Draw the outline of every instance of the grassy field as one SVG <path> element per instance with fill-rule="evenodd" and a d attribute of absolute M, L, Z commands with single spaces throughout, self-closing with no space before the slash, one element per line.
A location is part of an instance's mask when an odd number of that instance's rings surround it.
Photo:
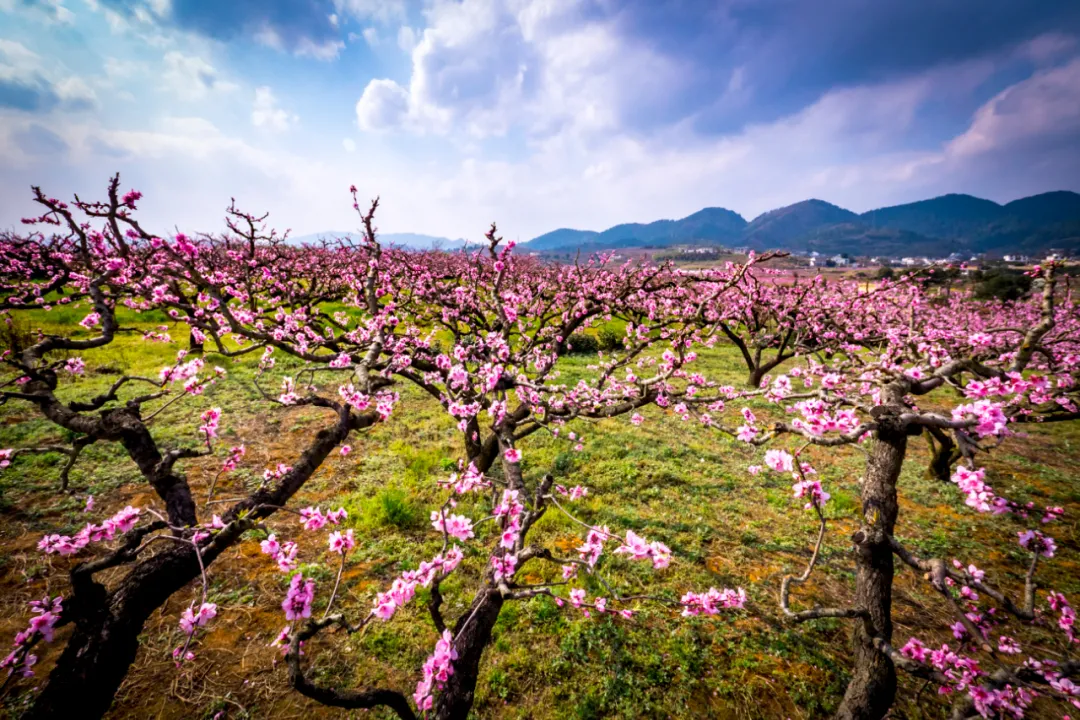
<path fill-rule="evenodd" d="M 636 531 L 673 548 L 673 565 L 662 573 L 608 554 L 601 570 L 621 588 L 677 596 L 686 590 L 743 586 L 751 598 L 745 611 L 708 618 L 681 618 L 673 611 L 645 605 L 632 621 L 582 616 L 543 597 L 505 607 L 485 657 L 474 712 L 476 718 L 814 718 L 827 716 L 840 700 L 846 680 L 848 626 L 828 619 L 795 627 L 783 621 L 775 600 L 782 575 L 801 572 L 809 556 L 816 524 L 781 476 L 750 476 L 745 469 L 764 454 L 652 408 L 639 428 L 619 419 L 574 427 L 585 439 L 585 451 L 575 454 L 566 443 L 537 435 L 523 443 L 527 480 L 552 470 L 564 484 L 584 484 L 591 492 L 576 510 L 587 522 Z M 220 611 L 196 649 L 199 660 L 176 671 L 169 653 L 181 640 L 178 614 L 199 591 L 194 586 L 179 594 L 147 625 L 138 659 L 116 700 L 110 718 L 229 718 L 390 717 L 389 712 L 351 713 L 320 707 L 288 689 L 278 650 L 267 646 L 285 623 L 279 604 L 288 579 L 259 551 L 257 534 L 210 567 L 211 598 Z M 442 539 L 429 527 L 428 514 L 444 497 L 436 486 L 460 456 L 461 441 L 452 421 L 432 400 L 403 383 L 401 404 L 391 420 L 353 438 L 349 457 L 334 456 L 305 487 L 296 505 L 346 506 L 360 543 L 347 562 L 340 607 L 359 616 L 393 577 L 438 552 Z M 116 446 L 90 446 L 72 473 L 73 495 L 57 492 L 61 454 L 27 456 L 0 473 L 0 637 L 5 643 L 26 624 L 27 600 L 64 592 L 70 559 L 40 554 L 34 547 L 44 532 L 69 533 L 128 504 L 145 506 L 157 500 Z M 153 432 L 164 447 L 195 446 L 198 414 L 212 405 L 224 408 L 222 444 L 247 443 L 248 456 L 217 492 L 227 498 L 276 462 L 291 463 L 312 435 L 331 420 L 325 410 L 269 407 L 252 387 L 254 357 L 235 362 L 207 356 L 230 373 L 202 397 L 175 404 L 153 421 Z M 976 562 L 997 584 L 1018 592 L 1025 564 L 1014 522 L 979 516 L 965 507 L 955 486 L 924 477 L 927 442 L 916 438 L 902 480 L 898 537 L 919 553 Z M 1028 435 L 1009 440 L 990 456 L 988 481 L 1002 495 L 1066 508 L 1066 519 L 1049 530 L 1059 544 L 1058 556 L 1041 567 L 1040 579 L 1075 599 L 1080 587 L 1080 426 L 1021 427 Z M 385 685 L 410 694 L 436 638 L 421 594 L 404 612 L 351 638 L 327 632 L 308 650 L 315 679 L 342 687 Z M 795 608 L 844 603 L 851 595 L 853 579 L 849 537 L 856 524 L 862 456 L 857 449 L 807 451 L 832 496 L 830 530 L 819 569 L 792 597 Z M 104 351 L 86 354 L 87 375 L 66 392 L 86 398 L 111 383 L 117 371 L 154 375 L 174 357 L 177 348 L 125 337 Z M 928 642 L 951 642 L 949 614 L 922 579 L 904 568 L 897 578 L 894 611 L 898 644 L 914 633 Z M 0 408 L 0 448 L 66 440 L 26 404 L 11 402 Z M 467 607 L 494 528 L 488 523 L 461 568 L 444 585 L 448 621 Z M 944 705 L 918 683 L 904 678 L 895 717 L 942 718 Z M 276 516 L 270 523 L 280 536 L 300 540 L 303 561 L 326 561 L 324 533 L 301 535 L 296 519 Z M 579 528 L 550 512 L 530 536 L 568 552 L 578 544 Z M 720 348 L 703 356 L 703 368 L 719 379 L 738 384 L 746 377 L 732 348 Z M 181 465 L 202 502 L 221 457 Z M 330 565 L 302 566 L 319 584 L 316 612 L 325 604 L 334 575 Z M 53 645 L 39 646 L 38 680 L 44 678 L 70 630 L 62 630 Z M 4 712 L 15 718 L 34 681 L 24 681 L 3 698 Z M 564 361 L 563 378 L 570 382 L 591 359 L 579 356 Z M 56 310 L 47 318 L 68 332 L 79 318 Z M 474 518 L 483 514 L 479 501 L 468 501 L 461 511 Z M 88 517 L 82 511 L 88 492 L 98 505 Z M 1048 655 L 1059 648 L 1046 632 Z M 143 316 L 147 328 L 166 319 Z"/>

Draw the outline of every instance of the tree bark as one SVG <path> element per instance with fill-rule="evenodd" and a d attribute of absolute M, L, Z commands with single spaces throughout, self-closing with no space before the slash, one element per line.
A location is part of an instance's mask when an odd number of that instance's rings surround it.
<path fill-rule="evenodd" d="M 869 621 L 856 624 L 853 635 L 854 672 L 836 716 L 838 720 L 879 720 L 887 714 L 895 698 L 897 679 L 893 661 L 873 646 L 874 634 L 890 642 L 892 638 L 891 607 L 891 594 L 894 571 L 893 556 L 889 538 L 893 535 L 898 510 L 896 486 L 906 450 L 907 433 L 897 422 L 891 408 L 880 407 L 876 417 L 880 428 L 867 462 L 862 491 L 863 524 L 853 537 L 856 557 L 856 583 L 855 606 L 869 612 Z"/>
<path fill-rule="evenodd" d="M 492 631 L 504 602 L 502 595 L 495 588 L 484 588 L 478 593 L 469 610 L 461 618 L 454 629 L 454 645 L 459 657 L 453 664 L 454 671 L 444 687 L 437 695 L 433 716 L 434 720 L 466 720 L 473 704 L 481 657 L 491 638 Z"/>
<path fill-rule="evenodd" d="M 138 639 L 149 616 L 177 592 L 201 575 L 199 559 L 193 546 L 177 542 L 158 554 L 136 562 L 111 593 L 93 578 L 93 572 L 85 564 L 72 570 L 73 597 L 65 602 L 65 615 L 71 611 L 75 630 L 41 692 L 23 720 L 44 720 L 56 718 L 99 718 L 107 712 L 138 651 Z M 278 507 L 284 506 L 351 430 L 371 426 L 378 417 L 374 411 L 354 416 L 345 408 L 338 411 L 338 421 L 334 426 L 320 430 L 290 470 L 273 489 L 262 490 L 233 506 L 222 518 L 228 526 L 201 548 L 202 566 L 209 567 L 223 551 L 238 542 L 246 527 L 234 522 L 242 511 L 252 511 L 252 518 L 268 517 Z M 153 461 L 152 455 L 133 456 L 138 464 Z M 160 496 L 168 497 L 155 484 Z M 170 510 L 170 521 L 176 523 Z"/>
<path fill-rule="evenodd" d="M 107 594 L 103 586 L 92 580 L 79 589 L 74 631 L 42 691 L 22 720 L 42 720 L 60 718 L 99 718 L 107 712 L 115 694 L 135 659 L 139 647 L 138 637 L 150 615 L 172 595 L 200 575 L 199 566 L 193 548 L 179 545 L 138 563 L 112 592 Z"/>
<path fill-rule="evenodd" d="M 946 482 L 950 481 L 952 465 L 961 458 L 961 454 L 956 444 L 946 432 L 935 428 L 928 428 L 928 440 L 931 450 L 931 460 L 927 470 L 927 476 Z"/>

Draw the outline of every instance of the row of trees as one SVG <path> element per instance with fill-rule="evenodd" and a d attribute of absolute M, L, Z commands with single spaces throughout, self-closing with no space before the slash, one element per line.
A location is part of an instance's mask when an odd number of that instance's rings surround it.
<path fill-rule="evenodd" d="M 73 437 L 64 476 L 90 443 L 117 443 L 164 507 L 135 508 L 71 537 L 43 537 L 42 552 L 73 556 L 68 594 L 39 602 L 4 667 L 29 673 L 34 646 L 67 624 L 75 627 L 27 717 L 102 716 L 138 652 L 138 636 L 151 613 L 192 582 L 205 590 L 178 620 L 189 641 L 175 652 L 184 663 L 196 634 L 212 628 L 217 609 L 204 595 L 214 561 L 257 526 L 276 531 L 261 547 L 291 574 L 299 562 L 282 513 L 300 513 L 304 532 L 327 532 L 328 548 L 341 559 L 323 616 L 313 618 L 314 584 L 296 572 L 282 604 L 290 624 L 281 636 L 293 688 L 321 703 L 346 708 L 390 707 L 401 717 L 464 718 L 472 702 L 483 653 L 504 605 L 545 594 L 575 609 L 630 616 L 642 602 L 666 602 L 685 614 L 713 614 L 745 605 L 742 590 L 680 587 L 675 604 L 660 593 L 627 595 L 610 585 L 601 572 L 603 553 L 624 554 L 661 572 L 672 560 L 669 548 L 629 531 L 593 526 L 573 512 L 573 500 L 586 492 L 521 470 L 530 435 L 543 432 L 575 444 L 574 421 L 621 417 L 640 424 L 640 409 L 651 404 L 753 445 L 768 445 L 767 472 L 787 474 L 820 523 L 811 561 L 802 575 L 785 579 L 779 591 L 781 610 L 794 622 L 831 616 L 853 621 L 852 678 L 838 715 L 847 718 L 884 718 L 894 700 L 898 667 L 958 694 L 957 716 L 1021 713 L 1041 694 L 1066 702 L 1078 692 L 1071 681 L 1080 666 L 1026 650 L 1011 636 L 994 637 L 1003 613 L 1031 623 L 1043 618 L 1035 575 L 1039 558 L 1054 555 L 1054 540 L 1029 524 L 1059 519 L 1060 510 L 1025 507 L 993 493 L 979 455 L 1009 435 L 1013 423 L 1078 419 L 1079 314 L 1050 267 L 1036 269 L 1039 297 L 1023 302 L 978 301 L 960 292 L 938 299 L 915 279 L 883 283 L 871 292 L 817 278 L 795 282 L 768 268 L 769 254 L 691 275 L 667 265 L 613 264 L 607 256 L 572 265 L 545 264 L 519 255 L 490 228 L 484 252 L 409 254 L 380 247 L 374 222 L 378 201 L 362 209 L 352 189 L 364 239 L 298 248 L 265 229 L 265 219 L 229 206 L 223 236 L 156 236 L 136 220 L 137 191 L 122 194 L 115 176 L 104 201 L 64 203 L 33 188 L 43 214 L 25 221 L 49 231 L 0 239 L 0 307 L 7 318 L 60 305 L 85 306 L 84 334 L 40 335 L 13 345 L 2 357 L 11 372 L 0 388 L 4 402 L 26 402 Z M 407 424 L 410 411 L 395 391 L 402 382 L 419 387 L 455 419 L 462 438 L 459 471 L 444 481 L 445 501 L 431 518 L 444 543 L 439 553 L 380 592 L 363 618 L 333 611 L 346 555 L 358 540 L 339 526 L 343 513 L 293 508 L 289 503 L 333 452 L 348 452 L 349 436 L 393 417 Z M 326 424 L 290 464 L 267 470 L 262 485 L 208 519 L 178 465 L 191 458 L 217 454 L 227 473 L 243 461 L 244 447 L 217 447 L 221 410 L 205 409 L 197 447 L 163 447 L 148 422 L 171 402 L 197 402 L 205 385 L 230 379 L 207 361 L 256 353 L 260 356 L 257 386 L 266 404 L 319 408 Z M 1017 523 L 1032 558 L 1025 587 L 1017 599 L 997 588 L 972 564 L 916 557 L 896 534 L 898 481 L 910 438 L 926 432 L 936 440 L 935 473 L 956 483 L 972 508 Z M 302 644 L 330 626 L 351 633 L 387 620 L 427 587 L 429 620 L 440 637 L 413 693 L 382 687 L 338 688 L 322 686 L 307 675 Z M 827 530 L 827 491 L 801 453 L 810 445 L 867 447 L 860 530 L 852 537 L 856 584 L 845 607 L 792 609 L 791 591 L 810 577 Z M 164 312 L 189 328 L 189 347 L 156 377 L 123 376 L 98 397 L 70 400 L 62 387 L 86 365 L 79 354 L 108 346 L 125 332 L 120 310 Z M 922 571 L 958 616 L 957 647 L 931 651 L 915 639 L 897 649 L 892 639 L 892 581 L 896 560 Z M 612 323 L 626 327 L 616 350 L 601 354 L 584 380 L 562 383 L 559 362 L 580 332 Z M 444 618 L 440 584 L 463 563 L 470 544 L 484 561 L 467 612 Z M 748 368 L 746 387 L 723 386 L 695 366 L 699 353 L 720 343 L 733 343 Z M 569 558 L 542 544 L 530 530 L 547 513 L 562 513 L 582 527 L 582 546 Z M 1053 592 L 1044 597 L 1071 647 L 1073 613 L 1065 597 Z M 485 548 L 474 530 L 483 522 L 497 523 L 498 532 Z M 773 403 L 779 420 L 755 417 L 748 404 Z M 273 366 L 282 354 L 302 364 L 288 377 Z M 459 513 L 458 501 L 487 508 L 482 519 Z M 547 566 L 540 584 L 521 580 L 530 566 Z M 606 589 L 604 596 L 587 596 L 585 575 Z M 5 449 L 5 464 L 40 447 Z"/>

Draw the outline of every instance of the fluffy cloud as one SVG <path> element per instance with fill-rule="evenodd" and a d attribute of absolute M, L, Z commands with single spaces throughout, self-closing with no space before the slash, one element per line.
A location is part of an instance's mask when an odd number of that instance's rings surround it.
<path fill-rule="evenodd" d="M 1032 141 L 1045 142 L 1056 137 L 1080 135 L 1080 57 L 1063 66 L 1038 72 L 1030 78 L 1009 87 L 995 96 L 978 110 L 969 129 L 949 143 L 947 151 L 950 156 L 959 157 L 981 154 L 1009 146 L 1025 145 Z"/>
<path fill-rule="evenodd" d="M 290 114 L 278 106 L 277 100 L 268 86 L 256 87 L 251 119 L 254 126 L 278 132 L 283 132 L 298 121 L 298 117 Z"/>
<path fill-rule="evenodd" d="M 379 131 L 398 126 L 405 118 L 408 112 L 409 96 L 405 89 L 392 80 L 383 79 L 370 81 L 356 105 L 357 123 L 362 130 Z"/>
<path fill-rule="evenodd" d="M 370 81 L 361 101 L 367 108 L 392 96 L 395 112 L 379 116 L 414 128 L 446 133 L 458 123 L 476 138 L 506 134 L 511 126 L 522 125 L 534 134 L 549 134 L 569 127 L 584 132 L 598 132 L 633 124 L 635 116 L 664 104 L 673 90 L 680 88 L 682 67 L 645 46 L 627 43 L 619 38 L 614 20 L 588 17 L 579 3 L 565 1 L 504 3 L 487 0 L 465 0 L 461 3 L 438 0 L 427 9 L 427 26 L 417 39 L 413 29 L 403 26 L 399 31 L 399 45 L 412 53 L 412 71 L 407 90 L 408 113 L 398 112 L 404 89 L 384 79 Z"/>
<path fill-rule="evenodd" d="M 20 43 L 15 41 L 0 39 L 0 109 L 5 108 L 31 112 L 47 112 L 55 110 L 83 111 L 95 108 L 97 100 L 95 93 L 83 79 L 70 75 L 64 75 L 62 66 L 49 62 Z"/>
<path fill-rule="evenodd" d="M 190 56 L 174 50 L 165 54 L 164 59 L 165 70 L 162 77 L 169 91 L 186 100 L 202 100 L 212 93 L 228 93 L 238 88 L 236 84 L 221 79 L 216 70 L 209 62 L 199 56 Z"/>
<path fill-rule="evenodd" d="M 19 10 L 24 12 L 29 16 L 48 25 L 69 25 L 73 24 L 75 17 L 74 13 L 64 5 L 62 0 L 0 0 L 0 12 L 13 13 Z"/>

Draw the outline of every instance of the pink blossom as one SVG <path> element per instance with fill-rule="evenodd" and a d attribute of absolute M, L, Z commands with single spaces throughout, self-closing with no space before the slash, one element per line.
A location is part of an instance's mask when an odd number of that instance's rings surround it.
<path fill-rule="evenodd" d="M 353 530 L 349 529 L 344 532 L 336 531 L 330 534 L 328 539 L 329 551 L 344 555 L 353 549 L 356 545 Z"/>
<path fill-rule="evenodd" d="M 777 449 L 771 449 L 766 452 L 765 459 L 765 464 L 773 470 L 778 472 L 782 471 L 789 472 L 793 471 L 793 457 L 785 451 Z"/>
<path fill-rule="evenodd" d="M 287 620 L 292 621 L 310 617 L 311 613 L 311 606 L 314 596 L 314 582 L 309 580 L 305 583 L 302 573 L 297 573 L 291 579 L 289 588 L 286 597 L 283 601 L 281 606 L 285 613 Z"/>
<path fill-rule="evenodd" d="M 464 516 L 455 514 L 445 515 L 438 511 L 432 511 L 431 514 L 432 525 L 436 531 L 444 532 L 460 541 L 464 541 L 474 536 L 471 520 Z"/>

